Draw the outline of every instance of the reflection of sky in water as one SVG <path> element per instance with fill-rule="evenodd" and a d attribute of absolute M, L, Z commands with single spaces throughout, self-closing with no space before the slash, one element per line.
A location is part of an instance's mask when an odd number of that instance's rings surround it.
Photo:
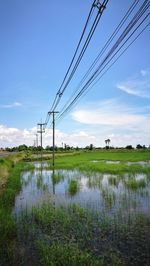
<path fill-rule="evenodd" d="M 132 165 L 133 165 L 137 164 L 142 166 L 143 164 L 143 166 L 146 165 L 150 165 L 150 161 L 140 161 L 134 162 L 126 161 L 128 162 L 122 161 L 123 162 L 119 161 L 107 160 L 93 160 L 90 162 L 97 163 L 103 163 L 101 162 L 108 164 L 118 164 L 123 163 L 129 166 Z"/>
<path fill-rule="evenodd" d="M 143 174 L 138 174 L 134 176 L 130 176 L 127 174 L 121 176 L 117 175 L 104 174 L 84 171 L 82 172 L 75 170 L 55 170 L 55 173 L 51 170 L 45 170 L 41 168 L 39 163 L 36 163 L 36 170 L 29 172 L 24 172 L 22 176 L 22 189 L 16 197 L 15 202 L 14 212 L 16 213 L 23 209 L 28 208 L 35 206 L 39 206 L 43 203 L 52 203 L 56 205 L 60 204 L 75 203 L 80 203 L 84 207 L 93 209 L 99 211 L 104 211 L 105 213 L 112 214 L 117 211 L 121 210 L 125 213 L 126 211 L 137 212 L 150 212 L 150 185 L 147 176 Z M 146 184 L 146 187 L 135 190 L 131 189 L 125 185 L 126 180 L 128 180 L 131 178 L 135 180 L 145 180 Z M 68 190 L 69 183 L 71 179 L 77 180 L 79 187 L 77 193 L 73 196 L 69 195 Z M 54 185 L 53 178 L 52 178 L 53 174 L 56 176 L 60 177 Z"/>

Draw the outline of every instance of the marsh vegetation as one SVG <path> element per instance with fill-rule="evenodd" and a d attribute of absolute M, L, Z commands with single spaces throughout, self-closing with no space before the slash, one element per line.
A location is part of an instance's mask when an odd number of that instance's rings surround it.
<path fill-rule="evenodd" d="M 3 265 L 102 265 L 150 265 L 150 239 L 149 235 L 150 225 L 150 168 L 149 164 L 150 156 L 149 152 L 124 153 L 120 154 L 108 151 L 101 153 L 95 152 L 78 154 L 74 156 L 64 156 L 56 158 L 56 169 L 54 170 L 49 162 L 31 164 L 17 164 L 9 178 L 5 192 L 1 198 L 0 205 L 1 206 L 0 213 L 2 221 L 1 230 L 2 239 L 1 244 L 1 256 Z M 5 253 L 3 243 L 7 243 L 7 248 Z M 147 162 L 141 164 L 141 161 Z"/>

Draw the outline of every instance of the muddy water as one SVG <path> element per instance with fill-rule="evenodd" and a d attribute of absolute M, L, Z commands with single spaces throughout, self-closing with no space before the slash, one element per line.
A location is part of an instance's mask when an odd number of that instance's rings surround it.
<path fill-rule="evenodd" d="M 18 213 L 22 210 L 31 208 L 34 206 L 39 206 L 44 203 L 52 203 L 56 205 L 72 203 L 77 203 L 86 208 L 98 211 L 102 211 L 108 214 L 112 215 L 119 211 L 127 212 L 148 213 L 150 212 L 150 178 L 143 174 L 131 175 L 126 174 L 124 175 L 115 175 L 87 172 L 86 171 L 82 172 L 75 170 L 54 170 L 56 171 L 42 169 L 40 163 L 35 163 L 35 170 L 33 171 L 24 172 L 21 177 L 22 183 L 22 188 L 20 192 L 16 197 L 13 213 Z M 69 189 L 70 180 L 75 180 L 78 188 L 72 192 Z M 45 163 L 42 167 L 46 167 Z"/>

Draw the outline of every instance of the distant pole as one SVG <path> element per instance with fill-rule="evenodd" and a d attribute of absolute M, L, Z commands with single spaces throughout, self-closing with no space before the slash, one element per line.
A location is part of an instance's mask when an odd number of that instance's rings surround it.
<path fill-rule="evenodd" d="M 38 134 L 37 133 L 35 134 L 36 138 L 36 147 L 38 147 Z"/>
<path fill-rule="evenodd" d="M 53 127 L 53 149 L 52 164 L 54 168 L 55 164 L 55 114 L 60 112 L 56 111 L 51 111 L 53 112 L 48 112 L 49 116 L 51 113 L 53 116 L 53 123 L 52 121 Z"/>
<path fill-rule="evenodd" d="M 53 166 L 54 168 L 55 160 L 54 162 L 55 158 L 54 159 L 55 156 L 55 115 L 53 111 Z"/>
<path fill-rule="evenodd" d="M 37 133 L 40 133 L 41 145 L 41 159 L 42 157 L 42 135 L 45 131 L 44 127 L 45 123 L 39 123 L 37 124 L 39 127 L 39 131 L 38 129 Z"/>
<path fill-rule="evenodd" d="M 35 134 L 36 138 L 36 145 L 37 151 L 36 149 L 37 156 L 38 158 L 38 133 Z"/>

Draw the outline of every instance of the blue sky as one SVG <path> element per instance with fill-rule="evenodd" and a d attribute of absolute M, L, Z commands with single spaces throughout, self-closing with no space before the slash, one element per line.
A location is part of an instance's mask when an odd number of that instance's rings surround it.
<path fill-rule="evenodd" d="M 23 143 L 32 144 L 35 137 L 36 125 L 41 119 L 45 120 L 46 115 L 49 110 L 55 95 L 60 85 L 72 57 L 80 36 L 92 2 L 91 0 L 62 1 L 46 0 L 0 0 L 0 32 L 1 36 L 0 49 L 0 56 L 1 60 L 0 71 L 0 146 L 14 146 Z M 68 115 L 57 125 L 56 138 L 57 145 L 63 142 L 73 145 L 83 146 L 92 143 L 98 146 L 105 146 L 104 139 L 111 138 L 111 144 L 115 146 L 122 146 L 130 144 L 135 145 L 139 143 L 149 145 L 150 141 L 149 133 L 150 131 L 149 121 L 150 113 L 150 54 L 149 50 L 150 36 L 149 27 L 108 72 L 88 93 Z M 131 0 L 122 1 L 116 0 L 110 0 L 100 22 L 88 49 L 78 70 L 74 78 L 67 89 L 62 100 L 62 106 L 71 94 L 72 90 L 76 87 L 81 78 L 109 37 L 131 4 Z M 48 129 L 44 138 L 44 145 L 51 145 L 51 139 L 52 133 L 48 125 Z"/>

